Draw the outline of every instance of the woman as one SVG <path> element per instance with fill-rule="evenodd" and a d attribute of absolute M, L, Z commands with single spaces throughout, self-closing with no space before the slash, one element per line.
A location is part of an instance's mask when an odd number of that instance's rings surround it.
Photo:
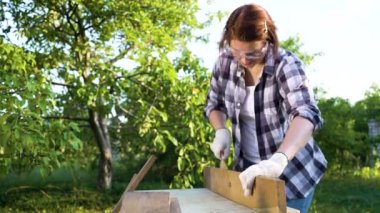
<path fill-rule="evenodd" d="M 234 144 L 234 170 L 242 171 L 239 177 L 246 196 L 250 195 L 254 179 L 258 175 L 281 178 L 286 182 L 287 206 L 306 212 L 311 203 L 315 188 L 322 176 L 327 166 L 327 161 L 312 137 L 312 133 L 320 128 L 322 124 L 321 114 L 315 102 L 301 62 L 294 54 L 280 48 L 275 26 L 268 12 L 263 8 L 255 4 L 248 4 L 240 7 L 233 11 L 226 23 L 220 44 L 220 54 L 215 64 L 212 75 L 205 110 L 205 114 L 216 131 L 214 141 L 210 146 L 216 157 L 226 159 L 230 151 L 230 132 L 226 127 L 226 119 L 230 120 L 232 124 L 232 136 Z"/>

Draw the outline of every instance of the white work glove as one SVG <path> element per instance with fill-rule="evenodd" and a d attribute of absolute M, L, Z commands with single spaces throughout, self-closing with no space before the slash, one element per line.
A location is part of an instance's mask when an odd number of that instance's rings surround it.
<path fill-rule="evenodd" d="M 256 164 L 249 167 L 239 175 L 239 178 L 241 182 L 245 197 L 246 196 L 248 196 L 252 194 L 252 190 L 255 177 L 258 176 L 263 176 L 275 178 L 278 178 L 283 172 L 288 163 L 288 159 L 286 155 L 282 153 L 276 153 L 271 156 L 268 160 L 264 160 Z"/>
<path fill-rule="evenodd" d="M 228 129 L 224 128 L 220 129 L 217 129 L 215 135 L 215 137 L 210 147 L 217 159 L 222 159 L 220 158 L 227 159 L 230 152 L 230 132 Z"/>

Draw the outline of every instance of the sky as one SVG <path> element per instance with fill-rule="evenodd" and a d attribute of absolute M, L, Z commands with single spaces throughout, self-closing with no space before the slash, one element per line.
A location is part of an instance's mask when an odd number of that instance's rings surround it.
<path fill-rule="evenodd" d="M 321 87 L 327 92 L 326 97 L 340 97 L 348 100 L 352 103 L 364 99 L 364 94 L 374 83 L 380 86 L 380 69 L 379 65 L 380 59 L 379 55 L 380 45 L 380 0 L 336 0 L 332 1 L 324 0 L 315 1 L 305 0 L 289 0 L 285 1 L 275 0 L 256 1 L 238 0 L 218 0 L 210 1 L 200 0 L 199 5 L 201 9 L 198 16 L 201 21 L 204 13 L 222 10 L 229 14 L 220 22 L 215 21 L 210 27 L 201 31 L 201 35 L 208 32 L 210 40 L 209 44 L 193 44 L 189 47 L 203 60 L 205 66 L 211 70 L 218 53 L 217 43 L 220 38 L 227 17 L 236 8 L 244 4 L 255 3 L 261 5 L 269 12 L 277 27 L 280 41 L 285 40 L 290 37 L 299 36 L 303 46 L 300 50 L 310 54 L 322 52 L 322 55 L 317 57 L 310 66 L 305 68 L 313 86 Z"/>

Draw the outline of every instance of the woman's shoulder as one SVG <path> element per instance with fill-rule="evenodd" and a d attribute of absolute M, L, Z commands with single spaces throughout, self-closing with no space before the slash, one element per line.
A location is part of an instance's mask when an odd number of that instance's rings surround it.
<path fill-rule="evenodd" d="M 234 57 L 230 54 L 226 52 L 223 52 L 219 54 L 217 58 L 217 63 L 225 65 L 229 65 L 229 64 L 233 63 L 234 59 Z"/>
<path fill-rule="evenodd" d="M 280 47 L 276 58 L 276 63 L 279 64 L 282 62 L 283 63 L 291 64 L 294 63 L 302 63 L 302 62 L 296 54 L 291 51 L 281 48 Z"/>
<path fill-rule="evenodd" d="M 226 53 L 221 53 L 217 58 L 217 59 L 214 66 L 214 72 L 220 72 L 222 73 L 229 72 L 237 68 L 237 64 L 234 60 L 233 56 Z"/>

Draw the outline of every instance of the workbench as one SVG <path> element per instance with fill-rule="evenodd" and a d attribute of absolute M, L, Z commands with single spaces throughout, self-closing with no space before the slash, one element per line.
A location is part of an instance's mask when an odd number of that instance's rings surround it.
<path fill-rule="evenodd" d="M 207 189 L 208 188 L 196 188 L 194 189 L 181 189 L 159 190 L 148 190 L 148 192 L 169 192 L 171 197 L 177 198 L 179 205 L 181 209 L 181 213 L 232 213 L 254 213 L 259 211 L 252 210 L 246 207 L 238 204 Z M 287 213 L 299 213 L 299 211 L 291 208 L 287 207 Z M 265 212 L 275 212 L 279 210 L 273 208 L 273 211 L 268 210 Z"/>
<path fill-rule="evenodd" d="M 138 174 L 135 174 L 118 202 L 112 212 L 115 213 L 145 213 L 149 212 L 162 213 L 184 213 L 188 212 L 205 213 L 226 213 L 230 212 L 243 213 L 247 212 L 260 213 L 299 213 L 299 211 L 286 206 L 285 189 L 285 185 L 284 181 L 277 178 L 273 178 L 257 176 L 253 185 L 251 196 L 244 196 L 239 177 L 240 172 L 231 171 L 226 168 L 216 168 L 206 167 L 204 170 L 204 178 L 205 188 L 187 189 L 172 189 L 156 190 L 134 191 L 155 160 L 156 156 L 151 156 Z"/>

